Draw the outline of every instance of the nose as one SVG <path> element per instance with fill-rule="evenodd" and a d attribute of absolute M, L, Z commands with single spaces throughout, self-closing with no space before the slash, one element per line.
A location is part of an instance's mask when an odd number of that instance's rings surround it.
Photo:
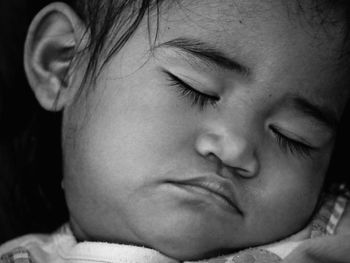
<path fill-rule="evenodd" d="M 216 129 L 216 131 L 209 131 L 199 134 L 196 139 L 195 146 L 197 152 L 202 156 L 209 159 L 216 158 L 224 165 L 234 170 L 234 173 L 246 178 L 252 178 L 258 174 L 259 166 L 259 161 L 258 161 L 255 148 L 252 142 L 243 134 L 239 135 L 232 132 L 228 132 L 223 129 L 222 130 Z"/>

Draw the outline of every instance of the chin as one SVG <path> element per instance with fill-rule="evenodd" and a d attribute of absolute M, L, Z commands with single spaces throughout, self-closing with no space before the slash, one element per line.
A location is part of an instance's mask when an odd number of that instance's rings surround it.
<path fill-rule="evenodd" d="M 227 248 L 211 248 L 202 247 L 198 248 L 198 246 L 193 247 L 185 246 L 181 246 L 179 247 L 169 247 L 163 248 L 159 250 L 158 251 L 167 256 L 180 261 L 191 261 L 202 260 L 211 258 L 226 254 L 233 253 L 237 250 L 233 249 Z"/>
<path fill-rule="evenodd" d="M 152 245 L 149 247 L 154 249 L 169 257 L 182 261 L 191 261 L 205 259 L 236 251 L 234 248 L 228 248 L 227 245 L 228 242 L 225 242 L 221 236 L 207 235 L 204 236 L 199 234 L 196 236 L 182 233 L 178 235 L 164 236 L 158 236 L 157 239 L 147 243 Z"/>

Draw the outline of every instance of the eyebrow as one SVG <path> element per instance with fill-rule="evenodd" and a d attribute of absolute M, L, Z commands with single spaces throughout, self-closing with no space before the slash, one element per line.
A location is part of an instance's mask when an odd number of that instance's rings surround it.
<path fill-rule="evenodd" d="M 190 56 L 188 59 L 192 56 L 205 62 L 212 66 L 238 73 L 244 76 L 249 76 L 251 72 L 250 68 L 246 67 L 227 55 L 221 50 L 214 47 L 210 44 L 197 39 L 181 37 L 180 38 L 176 38 L 166 42 L 161 43 L 152 48 L 152 50 L 164 47 L 167 48 L 173 48 L 181 51 Z M 328 107 L 315 104 L 302 96 L 294 95 L 288 97 L 295 109 L 311 117 L 333 131 L 336 131 L 339 124 L 339 120 L 336 116 L 335 112 Z M 190 60 L 190 62 L 196 62 Z"/>
<path fill-rule="evenodd" d="M 187 38 L 176 38 L 169 41 L 159 44 L 152 49 L 156 49 L 160 47 L 168 47 L 177 49 L 203 61 L 219 68 L 222 69 L 236 72 L 242 75 L 250 75 L 250 69 L 242 65 L 238 62 L 235 59 L 231 58 L 222 51 L 210 45 L 210 44 L 197 39 Z"/>
<path fill-rule="evenodd" d="M 297 110 L 313 118 L 328 128 L 334 131 L 336 131 L 339 124 L 339 121 L 337 117 L 335 112 L 328 107 L 326 106 L 317 105 L 311 102 L 307 99 L 303 97 L 299 96 L 292 96 L 290 99 L 292 104 L 296 110 Z"/>

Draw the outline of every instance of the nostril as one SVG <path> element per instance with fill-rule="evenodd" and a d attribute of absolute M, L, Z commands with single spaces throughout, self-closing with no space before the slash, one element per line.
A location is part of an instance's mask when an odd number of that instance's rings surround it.
<path fill-rule="evenodd" d="M 249 170 L 244 169 L 240 168 L 236 168 L 236 172 L 240 177 L 245 178 L 253 178 L 256 174 L 256 173 Z"/>
<path fill-rule="evenodd" d="M 229 167 L 224 165 L 220 170 L 218 173 L 227 178 L 232 177 L 238 177 L 246 179 L 250 179 L 255 177 L 257 174 L 257 172 L 256 171 L 248 170 L 243 168 L 237 167 Z"/>
<path fill-rule="evenodd" d="M 209 153 L 207 156 L 207 159 L 211 161 L 216 163 L 221 164 L 221 160 L 213 153 Z"/>
<path fill-rule="evenodd" d="M 234 167 L 236 168 L 232 168 L 236 170 L 236 172 L 243 175 L 244 173 L 244 175 L 248 175 L 248 173 L 251 173 L 246 169 L 240 168 L 238 167 Z"/>
<path fill-rule="evenodd" d="M 255 177 L 259 173 L 260 167 L 259 162 L 255 155 L 254 155 L 249 162 L 244 165 L 242 169 L 242 167 L 238 167 L 234 168 L 239 175 L 244 178 L 251 178 Z"/>

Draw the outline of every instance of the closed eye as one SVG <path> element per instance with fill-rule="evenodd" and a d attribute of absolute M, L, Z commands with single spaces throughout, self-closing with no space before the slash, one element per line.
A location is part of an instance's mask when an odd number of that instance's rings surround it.
<path fill-rule="evenodd" d="M 175 87 L 179 93 L 181 97 L 184 97 L 190 100 L 192 106 L 197 106 L 202 110 L 209 105 L 215 107 L 220 99 L 220 97 L 211 95 L 201 92 L 194 88 L 183 80 L 168 71 L 164 70 L 162 71 L 165 73 L 170 84 L 170 86 Z"/>
<path fill-rule="evenodd" d="M 314 147 L 300 141 L 291 138 L 285 135 L 281 129 L 275 126 L 269 126 L 272 131 L 277 141 L 277 142 L 282 150 L 292 153 L 294 155 L 304 157 L 310 157 L 313 151 L 317 150 L 318 149 Z"/>

